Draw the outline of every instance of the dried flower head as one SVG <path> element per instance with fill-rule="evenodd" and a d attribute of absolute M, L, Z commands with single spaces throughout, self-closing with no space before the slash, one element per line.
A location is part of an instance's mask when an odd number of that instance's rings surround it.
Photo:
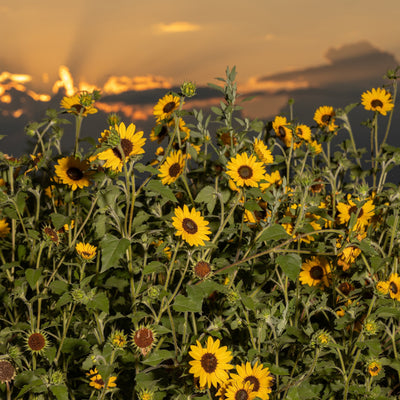
<path fill-rule="evenodd" d="M 145 356 L 150 352 L 156 341 L 156 335 L 153 329 L 147 326 L 140 326 L 138 329 L 132 332 L 132 340 L 137 350 L 144 356 Z"/>
<path fill-rule="evenodd" d="M 30 333 L 29 333 L 26 338 L 26 345 L 27 349 L 31 351 L 32 353 L 43 354 L 43 353 L 48 346 L 49 344 L 47 334 L 42 331 L 34 331 Z"/>
<path fill-rule="evenodd" d="M 15 368 L 14 367 L 9 361 L 5 360 L 0 360 L 0 382 L 2 383 L 6 383 L 11 382 L 14 378 L 16 374 Z"/>
<path fill-rule="evenodd" d="M 204 261 L 201 261 L 197 262 L 193 269 L 193 272 L 196 277 L 200 279 L 205 279 L 211 275 L 212 269 L 211 265 L 208 262 Z"/>

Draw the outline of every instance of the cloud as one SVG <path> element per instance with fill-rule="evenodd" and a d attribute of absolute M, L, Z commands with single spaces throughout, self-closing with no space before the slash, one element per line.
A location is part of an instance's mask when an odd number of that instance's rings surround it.
<path fill-rule="evenodd" d="M 365 41 L 349 44 L 336 48 L 329 48 L 325 55 L 328 62 L 327 64 L 289 71 L 251 79 L 248 83 L 248 88 L 259 88 L 268 92 L 291 92 L 295 90 L 304 89 L 336 88 L 342 85 L 351 85 L 351 87 L 364 87 L 366 83 L 372 84 L 382 77 L 385 72 L 390 68 L 396 67 L 399 63 L 392 54 L 378 49 Z"/>
<path fill-rule="evenodd" d="M 133 77 L 121 76 L 112 76 L 108 78 L 103 87 L 103 92 L 107 94 L 117 94 L 132 90 L 141 91 L 158 88 L 170 89 L 172 86 L 172 80 L 161 76 L 145 75 L 147 76 L 137 76 Z"/>
<path fill-rule="evenodd" d="M 184 21 L 176 21 L 178 22 L 173 22 L 168 24 L 162 23 L 161 23 L 154 25 L 155 32 L 160 34 L 171 33 L 176 33 L 189 32 L 198 31 L 201 29 L 200 25 L 199 25 Z"/>

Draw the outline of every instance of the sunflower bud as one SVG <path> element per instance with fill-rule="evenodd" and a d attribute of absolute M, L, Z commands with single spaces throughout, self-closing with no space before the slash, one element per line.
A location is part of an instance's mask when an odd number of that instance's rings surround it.
<path fill-rule="evenodd" d="M 181 86 L 181 91 L 182 95 L 189 98 L 194 96 L 196 93 L 196 86 L 193 82 L 187 81 L 185 81 Z"/>

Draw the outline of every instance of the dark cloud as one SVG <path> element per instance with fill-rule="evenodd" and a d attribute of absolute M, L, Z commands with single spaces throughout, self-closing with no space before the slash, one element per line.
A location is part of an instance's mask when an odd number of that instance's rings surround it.
<path fill-rule="evenodd" d="M 336 48 L 330 48 L 325 55 L 329 63 L 325 65 L 323 65 L 265 76 L 258 79 L 258 82 L 265 84 L 266 82 L 274 83 L 278 91 L 288 91 L 283 84 L 289 82 L 293 82 L 293 88 L 296 82 L 300 82 L 307 83 L 307 89 L 316 88 L 333 88 L 339 85 L 349 85 L 353 88 L 376 84 L 382 80 L 382 76 L 390 69 L 396 67 L 399 63 L 392 54 L 378 49 L 373 46 L 367 41 L 360 42 L 346 45 Z M 279 83 L 282 83 L 282 89 L 279 90 Z"/>

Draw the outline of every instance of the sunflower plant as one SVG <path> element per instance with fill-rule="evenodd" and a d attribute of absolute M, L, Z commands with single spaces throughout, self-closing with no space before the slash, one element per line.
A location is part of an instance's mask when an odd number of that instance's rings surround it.
<path fill-rule="evenodd" d="M 169 91 L 153 107 L 154 127 L 151 132 L 139 131 L 134 121 L 124 121 L 112 113 L 93 147 L 82 149 L 80 139 L 96 110 L 99 93 L 83 92 L 63 99 L 58 110 L 49 110 L 42 122 L 28 124 L 26 132 L 32 140 L 32 152 L 17 158 L 0 152 L 0 397 L 7 399 L 209 399 L 235 400 L 270 399 L 396 399 L 400 394 L 399 331 L 400 305 L 400 282 L 398 263 L 400 256 L 399 218 L 400 198 L 398 183 L 400 149 L 389 145 L 392 116 L 397 110 L 397 70 L 389 71 L 383 87 L 366 89 L 351 105 L 336 109 L 328 104 L 316 105 L 309 124 L 296 118 L 291 100 L 288 111 L 265 122 L 242 117 L 242 98 L 236 84 L 236 68 L 227 68 L 225 77 L 209 85 L 223 97 L 219 105 L 206 110 L 192 109 L 189 100 L 202 89 L 186 81 L 178 92 Z M 71 154 L 61 148 L 62 128 L 72 118 L 75 125 L 75 145 Z M 370 134 L 370 149 L 358 148 L 356 137 Z M 363 124 L 355 126 L 352 122 L 355 111 L 365 116 Z M 152 142 L 158 142 L 155 154 L 148 149 Z"/>

